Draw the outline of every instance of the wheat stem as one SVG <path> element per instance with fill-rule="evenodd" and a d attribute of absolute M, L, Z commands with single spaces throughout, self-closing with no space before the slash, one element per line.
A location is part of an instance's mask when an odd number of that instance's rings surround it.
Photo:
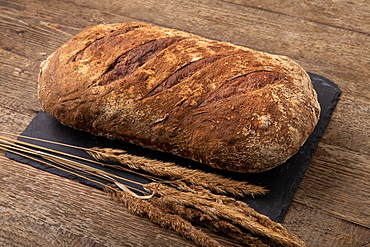
<path fill-rule="evenodd" d="M 120 184 L 114 178 L 131 183 L 136 184 L 142 187 L 144 184 L 109 173 L 89 166 L 84 164 L 51 154 L 32 149 L 15 144 L 8 141 L 0 139 L 0 149 L 4 150 L 40 163 L 42 163 L 77 176 L 96 183 L 104 187 L 105 184 L 81 175 L 79 173 L 86 174 L 92 176 L 118 184 Z M 140 190 L 136 188 L 126 185 L 127 188 L 128 186 L 131 190 L 135 190 L 141 193 L 147 192 L 144 189 Z M 46 162 L 42 160 L 25 154 L 25 153 L 37 156 L 51 162 Z"/>
<path fill-rule="evenodd" d="M 220 218 L 213 215 L 208 215 L 197 209 L 192 207 L 188 207 L 184 205 L 173 203 L 169 201 L 164 197 L 160 197 L 158 198 L 153 198 L 151 201 L 152 203 L 160 208 L 165 211 L 172 214 L 176 214 L 185 219 L 191 222 L 193 222 L 206 227 L 210 229 L 215 232 L 221 232 L 236 240 L 245 245 L 253 247 L 268 247 L 268 245 L 264 244 L 258 237 L 254 236 L 250 233 L 243 231 L 236 226 L 225 220 L 219 219 Z"/>
<path fill-rule="evenodd" d="M 185 182 L 190 184 L 199 185 L 209 189 L 214 192 L 221 194 L 231 193 L 235 196 L 256 195 L 264 194 L 268 191 L 260 186 L 252 185 L 247 182 L 234 180 L 215 174 L 209 173 L 196 169 L 191 169 L 183 167 L 171 162 L 165 162 L 129 154 L 122 150 L 107 148 L 95 148 L 97 147 L 89 149 L 88 153 L 98 160 L 110 160 L 118 162 L 131 168 L 132 169 L 143 170 L 157 176 L 166 177 L 172 180 L 180 179 Z"/>
<path fill-rule="evenodd" d="M 106 185 L 102 183 L 93 179 L 83 176 L 82 175 L 67 169 L 62 168 L 49 162 L 46 162 L 44 161 L 33 157 L 13 150 L 2 145 L 0 145 L 0 148 L 5 151 L 10 152 L 15 154 L 37 162 L 51 166 L 79 177 L 81 177 L 85 179 L 98 184 L 102 186 L 104 186 Z"/>
<path fill-rule="evenodd" d="M 195 208 L 212 217 L 223 219 L 227 220 L 253 233 L 269 238 L 279 244 L 290 247 L 305 246 L 305 245 L 298 237 L 286 230 L 280 224 L 262 216 L 263 220 L 258 220 L 261 215 L 247 205 L 244 206 L 244 213 L 236 207 L 242 202 L 234 204 L 235 199 L 220 195 L 215 195 L 210 198 L 208 194 L 203 191 L 199 193 L 179 191 L 178 190 L 165 185 L 161 184 L 157 191 L 157 194 L 163 197 L 163 201 L 167 199 L 168 203 L 179 204 L 189 207 Z M 144 187 L 150 191 L 153 184 L 149 184 Z M 247 206 L 250 214 L 246 213 Z"/>
<path fill-rule="evenodd" d="M 22 141 L 9 138 L 2 136 L 0 136 L 0 141 L 7 141 L 9 142 L 21 144 L 21 145 L 30 147 L 61 155 L 87 162 L 96 164 L 121 170 L 139 175 L 147 178 L 154 181 L 161 180 L 157 178 L 149 175 L 140 173 L 123 167 L 121 166 L 105 163 L 99 162 L 98 161 L 89 159 L 63 152 L 37 145 Z M 48 143 L 61 146 L 77 149 L 83 150 L 87 152 L 90 148 L 85 148 L 83 147 L 56 142 L 27 136 L 23 136 L 2 132 L 0 132 L 0 134 L 4 134 L 16 137 L 21 137 L 26 139 L 35 140 L 44 143 Z"/>
<path fill-rule="evenodd" d="M 131 173 L 139 175 L 147 178 L 153 181 L 157 181 L 162 179 L 160 179 L 146 174 L 144 174 L 116 165 L 104 163 L 74 155 L 64 152 L 59 151 L 41 146 L 22 141 L 0 136 L 0 141 L 8 143 L 16 147 L 16 143 L 24 146 L 21 147 L 26 150 L 26 146 L 52 153 L 83 161 L 99 165 L 113 168 L 125 171 Z M 37 138 L 28 137 L 26 136 L 22 136 L 22 138 L 24 138 L 57 145 L 88 151 L 90 149 L 86 148 L 80 147 L 67 144 L 50 141 Z M 0 133 L 1 134 L 5 134 L 13 136 L 20 136 L 7 133 L 1 132 Z M 27 150 L 31 150 L 33 149 L 29 149 Z M 32 151 L 36 152 L 36 150 Z"/>
<path fill-rule="evenodd" d="M 221 245 L 216 241 L 202 231 L 198 230 L 189 222 L 183 219 L 177 215 L 172 215 L 165 212 L 159 208 L 151 204 L 150 202 L 136 198 L 129 194 L 124 191 L 118 192 L 108 185 L 105 189 L 111 197 L 125 205 L 130 211 L 142 217 L 147 217 L 153 222 L 159 225 L 164 228 L 173 230 L 177 232 L 187 239 L 191 240 L 200 245 L 200 246 L 215 247 L 220 247 Z"/>

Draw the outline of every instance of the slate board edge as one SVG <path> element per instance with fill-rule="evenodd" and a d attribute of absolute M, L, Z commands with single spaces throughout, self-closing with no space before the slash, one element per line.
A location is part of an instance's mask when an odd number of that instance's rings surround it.
<path fill-rule="evenodd" d="M 289 208 L 289 206 L 292 202 L 295 194 L 298 189 L 303 178 L 309 166 L 309 164 L 312 158 L 327 127 L 330 121 L 330 119 L 339 100 L 340 96 L 342 92 L 336 84 L 330 80 L 329 80 L 322 76 L 308 72 L 308 73 L 311 78 L 315 78 L 315 80 L 319 80 L 324 81 L 330 85 L 333 89 L 334 93 L 330 108 L 328 111 L 330 114 L 325 117 L 321 118 L 320 117 L 321 124 L 321 128 L 315 128 L 314 132 L 315 131 L 317 131 L 318 141 L 317 139 L 317 144 L 316 146 L 313 142 L 311 147 L 312 151 L 312 154 L 310 158 L 305 167 L 304 172 L 300 173 L 295 179 L 300 181 L 297 183 L 293 183 L 294 186 L 291 189 L 293 192 L 286 207 L 283 207 L 281 211 L 277 215 L 274 221 L 278 222 L 282 222 Z"/>

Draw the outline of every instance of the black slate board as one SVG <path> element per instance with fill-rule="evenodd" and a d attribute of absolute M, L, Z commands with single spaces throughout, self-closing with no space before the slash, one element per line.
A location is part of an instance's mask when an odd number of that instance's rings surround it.
<path fill-rule="evenodd" d="M 269 171 L 257 174 L 242 174 L 233 172 L 223 171 L 207 167 L 201 164 L 168 154 L 143 148 L 123 142 L 109 140 L 105 138 L 97 137 L 85 132 L 75 130 L 61 124 L 47 113 L 40 111 L 22 134 L 23 135 L 64 143 L 85 147 L 95 147 L 93 146 L 120 148 L 126 150 L 130 153 L 166 161 L 174 161 L 182 165 L 197 168 L 231 177 L 235 179 L 250 181 L 252 183 L 264 186 L 270 191 L 265 195 L 252 198 L 241 198 L 257 211 L 269 217 L 274 221 L 281 222 L 306 171 L 319 142 L 330 119 L 332 113 L 339 99 L 341 92 L 337 86 L 329 80 L 321 76 L 309 73 L 317 94 L 322 110 L 319 121 L 313 133 L 302 147 L 298 153 L 291 158 L 285 163 Z M 7 153 L 7 157 L 15 160 L 67 178 L 74 179 L 84 184 L 97 188 L 102 189 L 100 185 L 45 164 L 10 153 Z M 84 151 L 31 140 L 20 137 L 19 139 L 23 141 L 66 152 L 80 156 L 90 158 Z M 104 167 L 103 169 L 109 172 L 141 182 L 149 182 L 145 178 L 109 168 Z M 95 164 L 85 163 L 95 167 L 99 167 Z"/>

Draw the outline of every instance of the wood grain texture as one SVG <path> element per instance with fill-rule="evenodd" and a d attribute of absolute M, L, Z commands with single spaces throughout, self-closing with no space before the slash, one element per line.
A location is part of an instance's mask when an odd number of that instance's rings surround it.
<path fill-rule="evenodd" d="M 194 246 L 191 242 L 183 240 L 171 231 L 164 231 L 159 227 L 148 221 L 135 218 L 121 205 L 111 200 L 105 193 L 80 184 L 76 182 L 40 171 L 26 165 L 18 164 L 0 156 L 2 166 L 0 170 L 1 186 L 0 192 L 2 200 L 0 205 L 1 217 L 0 246 L 7 246 L 16 241 L 22 247 L 25 242 L 27 246 L 57 246 L 64 242 L 65 246 L 72 246 L 73 241 L 79 238 L 83 241 L 95 242 L 107 246 L 135 246 L 135 243 L 145 243 L 150 236 L 150 242 L 155 246 L 163 246 L 163 242 L 166 246 Z"/>
<path fill-rule="evenodd" d="M 199 0 L 185 1 L 157 1 L 153 0 L 123 1 L 118 0 L 106 1 L 77 0 L 73 1 L 12 0 L 0 0 L 0 130 L 20 134 L 39 109 L 36 92 L 39 63 L 71 37 L 88 25 L 132 21 L 141 21 L 179 29 L 217 40 L 228 41 L 263 51 L 290 56 L 309 71 L 324 76 L 339 85 L 343 94 L 315 155 L 288 212 L 282 224 L 301 237 L 310 246 L 370 246 L 370 171 L 370 72 L 370 4 L 366 0 L 354 1 L 335 0 L 261 1 L 226 0 L 222 1 Z M 146 220 L 132 215 L 124 208 L 111 200 L 102 192 L 7 159 L 0 153 L 0 246 L 194 246 L 171 231 L 162 229 Z M 227 245 L 233 245 L 222 240 Z"/>
<path fill-rule="evenodd" d="M 367 198 L 370 190 L 370 167 L 368 163 L 370 156 L 366 155 L 360 155 L 352 151 L 341 149 L 335 146 L 328 144 L 322 144 L 317 150 L 315 158 L 312 160 L 312 164 L 306 174 L 305 178 L 301 184 L 301 189 L 296 193 L 295 198 L 296 201 L 332 214 L 339 218 L 367 227 L 370 227 L 370 202 Z M 330 172 L 325 173 L 328 169 Z"/>
<path fill-rule="evenodd" d="M 362 247 L 367 247 L 369 243 L 370 230 L 358 225 L 338 218 L 329 213 L 323 212 L 322 210 L 307 206 L 300 203 L 293 203 L 290 207 L 289 211 L 284 220 L 284 225 L 300 236 L 309 246 L 338 246 L 355 247 L 353 246 Z"/>
<path fill-rule="evenodd" d="M 297 1 L 280 1 L 254 0 L 250 1 L 242 0 L 223 0 L 226 2 L 232 3 L 248 7 L 256 8 L 302 19 L 305 19 L 314 22 L 321 23 L 326 25 L 349 30 L 366 34 L 370 34 L 370 7 L 367 1 L 365 0 L 353 2 L 344 0 L 316 1 L 299 0 Z M 355 13 L 349 15 L 348 13 Z"/>
<path fill-rule="evenodd" d="M 198 34 L 213 39 L 230 42 L 271 53 L 287 55 L 298 62 L 309 71 L 326 77 L 340 84 L 342 90 L 349 90 L 369 100 L 370 85 L 366 83 L 369 64 L 369 59 L 363 58 L 363 54 L 370 54 L 370 47 L 366 44 L 370 43 L 370 34 L 348 30 L 339 26 L 330 26 L 323 23 L 280 13 L 279 8 L 269 12 L 263 8 L 256 8 L 219 1 L 190 1 L 179 4 L 169 1 L 161 1 L 161 3 L 152 0 L 146 1 L 128 1 L 122 2 L 118 0 L 112 1 L 108 6 L 85 0 L 78 0 L 76 4 L 102 9 L 110 13 L 114 13 L 165 26 L 171 25 L 172 27 Z M 311 9 L 311 14 L 319 16 L 321 13 Z M 356 12 L 362 13 L 361 6 L 357 6 Z M 345 81 L 353 81 L 358 83 L 349 84 Z M 369 7 L 363 9 L 366 14 Z M 268 2 L 264 5 L 271 7 Z M 336 69 L 336 73 L 331 72 Z"/>

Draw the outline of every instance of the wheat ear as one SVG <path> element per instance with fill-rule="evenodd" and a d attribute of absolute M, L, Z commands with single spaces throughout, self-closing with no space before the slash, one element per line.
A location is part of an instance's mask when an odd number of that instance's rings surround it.
<path fill-rule="evenodd" d="M 107 148 L 95 148 L 97 147 L 89 149 L 88 153 L 96 159 L 99 160 L 110 160 L 118 162 L 131 168 L 132 169 L 143 170 L 157 176 L 166 177 L 172 180 L 176 180 L 180 179 L 185 182 L 190 184 L 199 185 L 205 188 L 207 188 L 216 193 L 223 194 L 229 193 L 235 196 L 257 195 L 264 194 L 268 191 L 261 186 L 253 185 L 244 181 L 239 181 L 224 177 L 220 175 L 209 173 L 196 169 L 189 169 L 175 164 L 171 162 L 166 162 L 133 155 L 127 153 L 123 150 Z"/>
<path fill-rule="evenodd" d="M 236 200 L 234 198 L 223 195 L 214 194 L 208 190 L 198 186 L 192 186 L 187 185 L 180 181 L 175 181 L 171 183 L 171 186 L 181 190 L 185 192 L 189 192 L 196 195 L 201 198 L 206 198 L 207 200 L 211 200 L 222 203 L 228 207 L 232 208 L 237 211 L 250 217 L 254 217 L 255 220 L 262 225 L 268 228 L 273 229 L 278 232 L 285 236 L 289 237 L 292 239 L 298 238 L 292 233 L 286 229 L 280 224 L 278 224 L 270 219 L 270 218 L 264 215 L 259 213 L 252 208 L 244 202 Z M 146 189 L 153 186 L 153 184 L 150 184 L 143 187 Z M 169 189 L 174 191 L 170 186 Z"/>
<path fill-rule="evenodd" d="M 242 211 L 236 206 L 239 206 L 241 202 L 236 204 L 232 203 L 235 199 L 220 195 L 215 195 L 210 198 L 208 194 L 203 191 L 197 193 L 181 191 L 162 184 L 158 186 L 156 183 L 157 189 L 157 194 L 159 195 L 170 204 L 180 204 L 189 207 L 195 208 L 212 217 L 226 220 L 243 228 L 250 231 L 255 234 L 266 237 L 279 244 L 289 247 L 300 247 L 305 245 L 298 237 L 284 228 L 281 224 L 274 222 L 266 217 L 266 218 L 245 204 Z M 144 186 L 149 190 L 155 185 L 152 183 Z M 247 206 L 249 214 L 246 211 Z M 264 220 L 260 220 L 261 217 Z"/>
<path fill-rule="evenodd" d="M 230 222 L 215 215 L 207 214 L 193 207 L 188 207 L 184 205 L 168 200 L 166 196 L 161 196 L 161 197 L 150 200 L 164 210 L 173 214 L 177 214 L 183 218 L 188 220 L 191 222 L 195 222 L 210 229 L 215 232 L 221 232 L 236 240 L 244 245 L 252 247 L 267 247 L 270 246 L 266 244 L 257 236 L 255 236 L 249 232 L 245 232 L 236 225 L 231 224 Z M 210 191 L 199 186 L 187 185 L 181 181 L 174 181 L 170 183 L 171 187 L 174 187 L 179 190 L 193 193 L 200 197 L 206 198 L 209 200 L 220 201 L 224 203 L 234 202 L 235 199 L 221 195 L 217 195 L 210 192 Z M 158 191 L 158 184 L 151 183 L 144 186 L 145 189 L 151 191 L 155 185 Z"/>
<path fill-rule="evenodd" d="M 197 229 L 189 222 L 177 215 L 172 215 L 165 212 L 159 208 L 149 202 L 145 200 L 140 199 L 129 194 L 124 191 L 118 191 L 111 185 L 105 186 L 105 191 L 114 199 L 120 202 L 132 212 L 142 217 L 148 217 L 152 222 L 157 224 L 166 229 L 171 229 L 182 235 L 185 238 L 193 241 L 201 246 L 210 247 L 222 247 L 219 243 L 203 232 Z"/>
<path fill-rule="evenodd" d="M 215 232 L 221 232 L 236 240 L 244 245 L 252 247 L 268 247 L 268 245 L 264 244 L 258 237 L 254 236 L 250 233 L 241 230 L 241 229 L 225 220 L 220 219 L 212 215 L 208 215 L 197 209 L 179 204 L 175 204 L 170 202 L 164 197 L 160 197 L 158 198 L 151 198 L 150 200 L 152 204 L 157 206 L 163 210 L 169 213 L 178 215 L 183 218 L 189 221 L 206 227 Z"/>

